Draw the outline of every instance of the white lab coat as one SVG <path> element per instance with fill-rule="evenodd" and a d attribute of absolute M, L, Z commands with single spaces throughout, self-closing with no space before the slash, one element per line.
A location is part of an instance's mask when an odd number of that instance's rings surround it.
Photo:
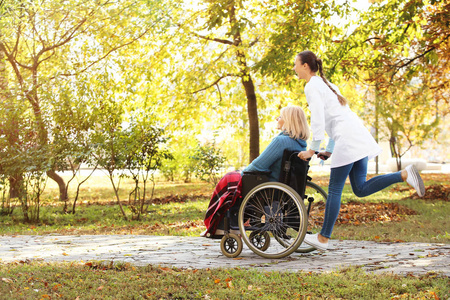
<path fill-rule="evenodd" d="M 361 120 L 355 113 L 351 111 L 348 105 L 342 106 L 339 102 L 338 98 L 319 76 L 313 76 L 305 87 L 305 93 L 311 114 L 311 128 L 313 140 L 324 140 L 326 131 L 328 136 L 335 141 L 335 146 L 331 160 L 331 168 L 340 167 L 354 162 L 366 157 L 370 159 L 380 154 L 382 150 L 376 142 Z M 330 85 L 340 94 L 339 90 L 334 84 Z"/>

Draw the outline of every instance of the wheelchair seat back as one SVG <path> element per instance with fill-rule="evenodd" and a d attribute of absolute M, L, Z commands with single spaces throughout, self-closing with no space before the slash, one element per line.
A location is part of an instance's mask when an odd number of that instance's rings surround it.
<path fill-rule="evenodd" d="M 306 182 L 307 182 L 309 166 L 309 161 L 304 161 L 298 157 L 298 151 L 292 151 L 285 149 L 283 155 L 281 172 L 280 173 L 279 182 L 283 183 L 293 188 L 303 199 L 305 195 Z"/>

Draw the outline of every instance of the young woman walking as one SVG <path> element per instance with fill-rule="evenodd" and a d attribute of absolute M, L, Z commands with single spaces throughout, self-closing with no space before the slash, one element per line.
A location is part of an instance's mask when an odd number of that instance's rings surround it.
<path fill-rule="evenodd" d="M 378 176 L 366 181 L 368 160 L 380 154 L 382 150 L 354 112 L 352 112 L 347 104 L 347 100 L 341 95 L 338 88 L 327 80 L 323 73 L 322 61 L 312 51 L 303 51 L 296 56 L 294 68 L 298 78 L 307 82 L 304 89 L 309 108 L 311 112 L 311 128 L 313 140 L 308 150 L 300 152 L 298 156 L 305 161 L 316 153 L 320 159 L 327 159 L 333 154 L 331 161 L 330 179 L 323 226 L 319 234 L 307 234 L 304 241 L 319 250 L 326 250 L 335 223 L 339 213 L 343 188 L 347 177 L 349 177 L 353 192 L 359 197 L 365 197 L 383 189 L 395 183 L 405 181 L 415 188 L 420 198 L 425 192 L 423 181 L 414 165 L 409 165 L 403 171 Z M 329 137 L 329 141 L 325 151 L 319 152 L 321 142 L 325 137 L 325 131 Z"/>

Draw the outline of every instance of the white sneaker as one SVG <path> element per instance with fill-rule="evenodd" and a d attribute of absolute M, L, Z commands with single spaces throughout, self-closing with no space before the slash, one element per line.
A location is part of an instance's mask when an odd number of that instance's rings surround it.
<path fill-rule="evenodd" d="M 311 246 L 315 247 L 316 249 L 324 251 L 328 249 L 328 242 L 324 243 L 321 243 L 318 239 L 318 234 L 306 234 L 304 240 L 304 242 Z"/>
<path fill-rule="evenodd" d="M 414 187 L 419 197 L 423 197 L 425 193 L 425 189 L 423 181 L 417 169 L 414 165 L 409 165 L 404 169 L 407 171 L 407 175 L 406 182 L 413 187 Z"/>

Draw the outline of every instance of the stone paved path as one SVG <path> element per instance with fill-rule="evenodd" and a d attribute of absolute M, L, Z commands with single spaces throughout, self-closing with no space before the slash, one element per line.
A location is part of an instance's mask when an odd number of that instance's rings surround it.
<path fill-rule="evenodd" d="M 45 236 L 0 236 L 0 262 L 5 262 L 35 260 L 60 262 L 65 261 L 79 261 L 102 260 L 118 262 L 127 262 L 137 265 L 144 266 L 150 264 L 194 269 L 224 267 L 228 268 L 237 267 L 250 267 L 262 270 L 327 272 L 348 266 L 361 266 L 368 271 L 377 273 L 384 272 L 391 272 L 401 274 L 424 274 L 428 272 L 438 272 L 450 277 L 450 244 L 404 243 L 379 243 L 364 241 L 341 241 L 333 240 L 331 244 L 333 249 L 322 253 L 315 251 L 307 254 L 295 253 L 283 259 L 272 260 L 263 258 L 255 254 L 244 245 L 244 250 L 238 258 L 232 259 L 223 256 L 220 250 L 220 240 L 215 240 L 198 237 L 123 235 L 59 236 L 55 234 Z"/>

